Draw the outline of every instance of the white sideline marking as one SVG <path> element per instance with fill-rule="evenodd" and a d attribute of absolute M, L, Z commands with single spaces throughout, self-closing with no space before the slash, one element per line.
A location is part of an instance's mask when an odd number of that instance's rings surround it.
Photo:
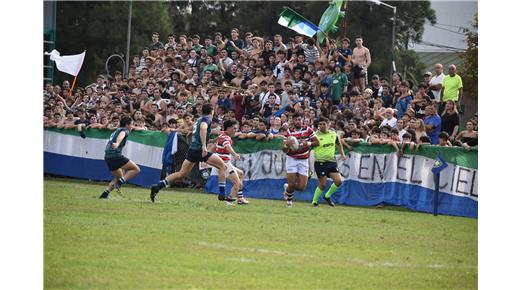
<path fill-rule="evenodd" d="M 258 248 L 248 248 L 234 247 L 216 243 L 210 243 L 202 241 L 197 243 L 199 244 L 197 245 L 203 246 L 228 250 L 233 251 L 249 252 L 254 253 L 260 253 L 271 254 L 287 256 L 310 257 L 314 257 L 316 256 L 306 254 L 302 254 L 290 253 L 278 250 L 273 250 Z"/>
<path fill-rule="evenodd" d="M 351 263 L 358 264 L 371 268 L 383 267 L 398 268 L 428 268 L 432 269 L 453 268 L 458 268 L 471 269 L 478 267 L 474 265 L 462 264 L 459 266 L 448 266 L 441 264 L 418 265 L 409 263 L 397 263 L 388 261 L 374 262 L 365 261 L 360 259 L 347 259 L 347 261 Z"/>

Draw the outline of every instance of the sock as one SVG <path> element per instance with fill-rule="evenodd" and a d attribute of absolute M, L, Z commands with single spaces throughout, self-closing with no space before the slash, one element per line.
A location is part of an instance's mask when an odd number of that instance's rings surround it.
<path fill-rule="evenodd" d="M 239 198 L 243 198 L 243 192 L 241 188 L 237 193 L 237 197 Z"/>
<path fill-rule="evenodd" d="M 314 197 L 313 198 L 312 203 L 318 203 L 319 198 L 323 191 L 318 187 L 320 186 L 318 186 L 315 191 L 314 193 Z"/>
<path fill-rule="evenodd" d="M 104 197 L 108 197 L 108 196 L 110 192 L 108 189 L 105 189 L 105 191 L 103 191 L 101 196 Z"/>
<path fill-rule="evenodd" d="M 165 179 L 163 180 L 161 180 L 158 184 L 158 188 L 161 189 L 169 186 L 169 184 L 167 180 Z"/>
<path fill-rule="evenodd" d="M 329 189 L 325 195 L 326 198 L 330 198 L 331 195 L 335 192 L 338 187 L 334 184 L 336 183 L 332 183 L 331 187 Z"/>
<path fill-rule="evenodd" d="M 225 187 L 226 183 L 224 182 L 219 182 L 219 195 L 224 196 L 225 194 Z"/>
<path fill-rule="evenodd" d="M 126 179 L 124 177 L 120 177 L 122 178 L 119 178 L 119 182 L 121 185 L 126 183 Z"/>
<path fill-rule="evenodd" d="M 287 201 L 292 201 L 294 193 L 295 192 L 288 193 L 290 192 L 286 192 L 287 197 Z"/>

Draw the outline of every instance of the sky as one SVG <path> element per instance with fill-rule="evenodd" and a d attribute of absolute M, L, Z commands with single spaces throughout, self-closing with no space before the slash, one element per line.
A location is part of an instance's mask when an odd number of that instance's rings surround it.
<path fill-rule="evenodd" d="M 425 25 L 425 30 L 422 41 L 422 44 L 415 44 L 410 48 L 416 51 L 453 51 L 443 48 L 439 48 L 434 46 L 426 45 L 424 43 L 438 44 L 455 48 L 462 49 L 466 49 L 465 36 L 459 28 L 460 27 L 465 27 L 470 28 L 474 15 L 477 11 L 477 1 L 447 1 L 431 0 L 431 6 L 436 12 L 437 22 L 433 27 L 428 21 Z"/>

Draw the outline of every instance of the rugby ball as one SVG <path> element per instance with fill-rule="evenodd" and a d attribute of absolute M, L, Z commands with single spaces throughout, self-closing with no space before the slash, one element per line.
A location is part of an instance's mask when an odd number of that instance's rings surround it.
<path fill-rule="evenodd" d="M 293 151 L 298 150 L 299 146 L 299 144 L 297 138 L 293 136 L 289 136 L 288 139 L 288 144 L 289 148 Z"/>

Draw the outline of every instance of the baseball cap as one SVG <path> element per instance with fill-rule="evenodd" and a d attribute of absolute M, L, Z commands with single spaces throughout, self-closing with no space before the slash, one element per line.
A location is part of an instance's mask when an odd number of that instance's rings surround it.
<path fill-rule="evenodd" d="M 428 71 L 424 73 L 423 76 L 428 75 L 428 76 L 432 76 L 432 73 Z"/>
<path fill-rule="evenodd" d="M 379 79 L 379 76 L 376 74 L 372 76 L 372 79 Z"/>

